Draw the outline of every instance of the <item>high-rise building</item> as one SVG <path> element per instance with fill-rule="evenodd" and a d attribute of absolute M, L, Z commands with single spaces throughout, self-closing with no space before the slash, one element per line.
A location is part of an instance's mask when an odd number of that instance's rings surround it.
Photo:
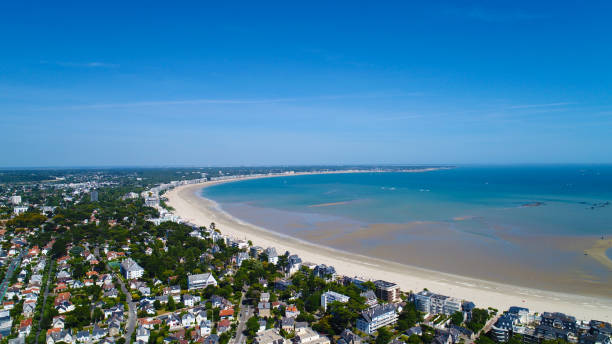
<path fill-rule="evenodd" d="M 93 202 L 97 202 L 98 200 L 98 192 L 96 190 L 92 190 L 90 194 L 90 201 Z"/>

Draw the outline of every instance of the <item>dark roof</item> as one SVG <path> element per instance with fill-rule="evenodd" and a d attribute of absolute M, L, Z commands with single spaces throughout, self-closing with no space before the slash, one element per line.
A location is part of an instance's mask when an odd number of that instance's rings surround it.
<path fill-rule="evenodd" d="M 462 309 L 465 311 L 471 311 L 475 308 L 475 304 L 474 303 L 470 301 L 467 301 L 462 303 Z"/>
<path fill-rule="evenodd" d="M 381 304 L 383 305 L 378 305 L 371 308 L 362 312 L 361 316 L 368 322 L 372 322 L 372 319 L 392 311 L 396 312 L 395 305 L 391 304 Z"/>
<path fill-rule="evenodd" d="M 451 329 L 455 330 L 464 335 L 470 337 L 473 335 L 473 331 L 464 327 L 453 325 L 452 324 Z"/>
<path fill-rule="evenodd" d="M 382 287 L 384 288 L 388 287 L 392 287 L 396 286 L 396 283 L 380 280 L 378 280 L 373 283 L 378 287 Z"/>
<path fill-rule="evenodd" d="M 509 308 L 508 313 L 515 314 L 519 314 L 519 312 L 523 311 L 528 313 L 529 311 L 529 309 L 523 307 L 513 306 Z"/>
<path fill-rule="evenodd" d="M 495 327 L 508 330 L 511 330 L 515 317 L 510 314 L 506 313 L 499 318 L 495 324 Z"/>
<path fill-rule="evenodd" d="M 559 339 L 557 338 L 567 339 L 568 335 L 572 332 L 571 331 L 563 329 L 556 328 L 551 326 L 544 325 L 540 325 L 536 327 L 535 332 L 536 335 L 541 336 L 546 339 Z"/>
<path fill-rule="evenodd" d="M 571 322 L 575 323 L 576 321 L 575 317 L 567 315 L 563 313 L 556 312 L 552 313 L 548 312 L 544 312 L 542 315 L 542 319 L 546 318 L 558 320 L 565 322 Z"/>

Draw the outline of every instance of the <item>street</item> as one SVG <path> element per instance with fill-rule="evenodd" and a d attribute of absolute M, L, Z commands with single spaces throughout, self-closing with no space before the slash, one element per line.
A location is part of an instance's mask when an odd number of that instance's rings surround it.
<path fill-rule="evenodd" d="M 42 303 L 43 306 L 40 317 L 39 324 L 42 324 L 44 313 L 44 308 L 47 300 L 49 289 L 50 284 L 52 284 L 52 281 L 54 276 L 51 276 L 50 273 L 52 270 L 54 263 L 55 265 L 55 260 L 53 259 L 49 259 L 48 262 L 47 276 L 48 276 L 45 287 L 44 295 Z M 39 327 L 36 338 L 37 342 L 42 329 Z"/>
<path fill-rule="evenodd" d="M 22 257 L 25 251 L 21 251 L 19 255 L 12 260 L 8 268 L 3 281 L 0 285 L 0 304 L 2 304 L 7 289 L 11 279 L 14 272 L 20 265 Z"/>
<path fill-rule="evenodd" d="M 127 344 L 131 344 L 131 337 L 136 325 L 136 307 L 132 300 L 131 293 L 129 292 L 120 276 L 116 273 L 115 277 L 118 281 L 120 285 L 122 291 L 126 296 L 126 301 L 128 304 L 128 310 L 129 314 L 126 329 L 125 337 L 124 337 Z"/>
<path fill-rule="evenodd" d="M 126 326 L 126 332 L 124 337 L 127 344 L 131 344 L 131 338 L 135 328 L 137 320 L 136 307 L 132 300 L 131 294 L 125 285 L 120 275 L 115 273 L 115 278 L 120 285 L 121 290 L 126 296 L 126 301 L 128 305 L 128 320 Z M 94 254 L 99 261 L 101 260 L 99 253 L 99 248 L 95 246 Z M 113 271 L 107 263 L 106 267 L 109 271 Z"/>
<path fill-rule="evenodd" d="M 236 336 L 233 340 L 232 344 L 242 344 L 246 342 L 246 338 L 243 333 L 246 328 L 246 323 L 249 318 L 253 316 L 254 308 L 250 305 L 246 305 L 243 309 L 244 292 L 240 301 L 241 309 L 238 320 L 238 325 L 236 329 Z"/>

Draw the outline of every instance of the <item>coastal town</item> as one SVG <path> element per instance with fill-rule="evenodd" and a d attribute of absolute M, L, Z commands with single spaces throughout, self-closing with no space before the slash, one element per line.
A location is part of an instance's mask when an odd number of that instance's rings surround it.
<path fill-rule="evenodd" d="M 429 290 L 402 290 L 396 281 L 342 275 L 328 262 L 307 260 L 281 246 L 258 247 L 248 238 L 237 238 L 224 233 L 224 228 L 214 223 L 198 225 L 176 215 L 164 196 L 170 189 L 212 181 L 290 175 L 316 171 L 330 173 L 367 171 L 364 166 L 342 169 L 186 169 L 49 171 L 27 172 L 6 171 L 0 174 L 0 306 L 0 342 L 9 344 L 32 343 L 112 343 L 301 344 L 388 344 L 526 343 L 533 344 L 611 344 L 612 325 L 602 319 L 582 319 L 550 309 L 546 312 L 532 312 L 526 304 L 500 309 L 483 305 L 477 300 L 467 300 Z"/>

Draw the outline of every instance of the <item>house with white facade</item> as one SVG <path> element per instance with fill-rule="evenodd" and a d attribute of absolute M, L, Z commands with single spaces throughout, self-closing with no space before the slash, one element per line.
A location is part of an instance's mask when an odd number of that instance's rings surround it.
<path fill-rule="evenodd" d="M 128 258 L 121 262 L 120 267 L 121 272 L 123 276 L 127 279 L 135 279 L 140 278 L 142 277 L 144 273 L 144 269 L 139 265 L 132 259 Z"/>

